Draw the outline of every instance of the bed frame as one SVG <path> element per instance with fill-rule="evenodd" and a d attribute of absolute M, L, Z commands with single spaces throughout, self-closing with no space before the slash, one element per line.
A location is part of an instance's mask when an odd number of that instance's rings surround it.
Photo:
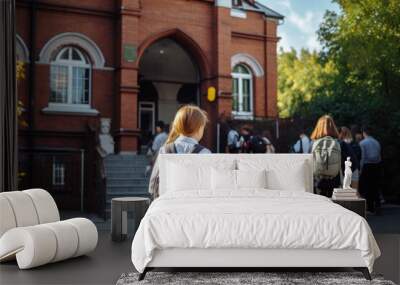
<path fill-rule="evenodd" d="M 252 269 L 279 268 L 299 268 L 353 268 L 362 272 L 367 281 L 372 279 L 359 250 L 303 249 L 260 249 L 238 248 L 199 249 L 191 248 L 171 248 L 156 250 L 152 259 L 143 272 L 139 276 L 139 280 L 143 280 L 147 272 L 156 268 L 184 268 L 188 269 L 195 268 L 210 268 L 210 270 L 218 268 L 228 268 L 238 271 L 244 271 Z M 313 193 L 313 159 L 311 154 L 251 154 L 251 158 L 259 158 L 268 159 L 273 164 L 274 160 L 299 161 L 305 161 L 306 173 L 308 182 L 306 191 Z M 234 160 L 241 157 L 246 158 L 249 154 L 206 154 L 202 155 L 193 155 L 193 163 L 201 164 L 203 165 L 211 160 L 217 160 L 222 158 Z M 166 174 L 166 160 L 171 160 L 179 163 L 179 159 L 184 155 L 181 154 L 160 155 L 160 181 L 164 181 L 164 183 L 160 183 L 160 194 L 165 191 L 165 183 L 168 178 Z"/>
<path fill-rule="evenodd" d="M 339 250 L 317 249 L 239 249 L 235 248 L 217 249 L 172 248 L 170 249 L 156 250 L 152 260 L 145 269 L 139 276 L 139 280 L 143 280 L 147 272 L 156 268 L 230 268 L 239 271 L 244 271 L 252 269 L 279 268 L 352 268 L 363 273 L 364 277 L 368 280 L 372 279 L 359 250 Z"/>

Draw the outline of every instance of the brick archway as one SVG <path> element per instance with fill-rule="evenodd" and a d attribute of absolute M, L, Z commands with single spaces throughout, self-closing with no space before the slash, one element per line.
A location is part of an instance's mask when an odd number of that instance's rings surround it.
<path fill-rule="evenodd" d="M 212 134 L 215 127 L 216 115 L 215 106 L 206 100 L 207 88 L 212 85 L 211 76 L 211 67 L 205 53 L 197 42 L 187 34 L 178 28 L 174 28 L 159 32 L 149 36 L 138 46 L 137 57 L 135 64 L 137 69 L 139 71 L 141 62 L 144 58 L 145 52 L 154 44 L 165 39 L 171 39 L 181 46 L 191 57 L 198 70 L 199 77 L 198 86 L 198 99 L 197 103 L 206 111 L 207 111 L 211 122 L 204 135 L 203 142 L 208 147 L 212 148 Z"/>
<path fill-rule="evenodd" d="M 136 62 L 136 67 L 138 67 L 141 59 L 146 49 L 154 43 L 160 40 L 165 38 L 169 38 L 174 40 L 187 50 L 193 57 L 198 65 L 200 70 L 201 80 L 203 80 L 210 77 L 210 67 L 206 56 L 197 42 L 181 30 L 176 28 L 177 29 L 170 29 L 150 36 L 146 39 L 139 45 L 138 50 Z"/>
<path fill-rule="evenodd" d="M 137 46 L 137 54 L 136 61 L 131 63 L 125 62 L 122 56 L 123 67 L 120 71 L 120 89 L 117 120 L 115 134 L 118 151 L 122 153 L 134 153 L 140 150 L 140 144 L 141 130 L 139 127 L 139 98 L 140 86 L 138 79 L 140 64 L 146 51 L 150 46 L 163 39 L 171 39 L 181 46 L 193 59 L 197 66 L 199 74 L 199 105 L 209 113 L 212 122 L 215 118 L 214 113 L 216 113 L 212 104 L 207 101 L 204 95 L 211 83 L 211 67 L 206 55 L 198 43 L 183 31 L 176 28 L 159 32 L 149 36 Z M 215 126 L 211 126 L 206 132 L 204 139 L 206 145 L 211 146 L 212 130 Z M 128 35 L 125 40 L 132 43 L 134 39 L 130 41 Z"/>

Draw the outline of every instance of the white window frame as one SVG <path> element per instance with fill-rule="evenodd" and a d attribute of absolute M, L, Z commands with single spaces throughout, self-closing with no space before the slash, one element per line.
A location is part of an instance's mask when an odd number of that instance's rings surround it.
<path fill-rule="evenodd" d="M 253 118 L 253 114 L 254 110 L 253 105 L 253 76 L 252 72 L 246 65 L 242 64 L 237 64 L 240 65 L 244 67 L 249 73 L 248 74 L 231 72 L 232 80 L 237 79 L 238 81 L 238 103 L 239 109 L 238 111 L 232 110 L 232 113 L 236 118 L 251 119 Z M 250 112 L 247 112 L 242 110 L 243 106 L 243 81 L 244 79 L 248 79 L 250 83 L 249 89 L 250 103 Z M 232 91 L 232 97 L 233 95 L 233 89 Z"/>
<path fill-rule="evenodd" d="M 66 60 L 60 58 L 65 51 L 69 50 L 70 55 L 74 49 L 79 55 L 82 59 L 86 59 L 86 58 L 79 49 L 72 47 L 64 47 L 58 54 L 56 59 L 51 62 L 51 67 L 56 66 L 62 66 L 68 68 L 68 76 L 67 99 L 67 103 L 63 103 L 49 102 L 49 106 L 73 106 L 76 108 L 90 108 L 91 104 L 91 95 L 92 75 L 92 71 L 91 64 L 87 62 L 86 63 L 77 61 L 74 61 L 70 59 Z M 72 103 L 73 76 L 73 67 L 80 67 L 85 68 L 89 70 L 88 102 L 87 104 L 76 104 Z M 52 75 L 50 71 L 50 82 Z"/>
<path fill-rule="evenodd" d="M 52 170 L 52 185 L 55 186 L 64 186 L 65 184 L 65 164 L 59 161 L 54 157 L 53 159 Z M 60 182 L 58 181 L 57 176 L 59 175 Z M 58 166 L 61 166 L 61 168 L 58 168 Z"/>
<path fill-rule="evenodd" d="M 139 126 L 141 129 L 141 111 L 151 111 L 152 113 L 152 122 L 153 120 L 152 127 L 152 132 L 154 135 L 155 131 L 155 103 L 151 101 L 139 101 Z M 151 105 L 151 107 L 144 106 L 142 106 L 146 104 Z"/>
<path fill-rule="evenodd" d="M 91 108 L 92 98 L 92 66 L 85 55 L 78 49 L 72 46 L 67 46 L 62 49 L 57 55 L 56 59 L 50 63 L 50 71 L 49 75 L 50 89 L 52 82 L 51 83 L 52 77 L 51 67 L 56 66 L 67 67 L 68 71 L 67 101 L 67 103 L 50 102 L 49 98 L 48 106 L 42 110 L 46 113 L 59 113 L 89 115 L 97 115 L 99 112 L 96 110 Z M 89 70 L 88 95 L 88 104 L 80 104 L 72 103 L 73 74 L 73 67 L 81 67 Z M 62 54 L 69 48 L 69 53 L 72 54 L 72 50 L 76 51 L 82 59 L 82 61 L 74 61 L 70 59 L 66 60 L 61 58 Z"/>

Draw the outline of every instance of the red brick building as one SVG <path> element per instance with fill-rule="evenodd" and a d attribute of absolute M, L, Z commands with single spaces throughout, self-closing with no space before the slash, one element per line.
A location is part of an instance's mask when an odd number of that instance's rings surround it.
<path fill-rule="evenodd" d="M 87 131 L 88 125 L 96 126 L 101 118 L 111 118 L 113 135 L 117 152 L 135 153 L 147 133 L 154 131 L 155 120 L 163 120 L 169 124 L 178 106 L 185 103 L 198 104 L 209 113 L 211 123 L 207 129 L 203 143 L 216 151 L 216 123 L 219 116 L 223 114 L 246 120 L 275 117 L 277 113 L 277 27 L 283 16 L 253 0 L 93 0 L 89 1 L 69 0 L 41 0 L 31 1 L 17 0 L 17 53 L 20 60 L 25 62 L 26 76 L 19 84 L 19 96 L 25 107 L 24 118 L 28 123 L 28 127 L 20 131 L 20 146 L 31 149 L 46 148 L 59 149 L 88 149 Z M 212 102 L 207 100 L 208 87 L 216 87 L 216 100 Z"/>

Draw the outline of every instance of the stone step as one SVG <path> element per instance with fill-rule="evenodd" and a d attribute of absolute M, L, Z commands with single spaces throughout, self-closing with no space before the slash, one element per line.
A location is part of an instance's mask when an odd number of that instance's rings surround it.
<path fill-rule="evenodd" d="M 125 191 L 115 192 L 111 193 L 107 193 L 106 199 L 107 203 L 111 201 L 112 198 L 121 197 L 149 197 L 149 194 L 146 188 L 144 191 L 137 192 Z"/>
<path fill-rule="evenodd" d="M 133 186 L 109 186 L 106 188 L 106 192 L 107 194 L 118 193 L 129 193 L 133 194 L 138 193 L 143 193 L 147 192 L 148 188 L 148 185 L 141 185 L 139 186 L 135 185 Z"/>
<path fill-rule="evenodd" d="M 118 197 L 127 197 L 132 196 L 145 197 L 149 197 L 148 189 L 149 177 L 145 176 L 146 165 L 149 165 L 149 159 L 144 155 L 109 155 L 105 160 L 105 171 L 107 179 L 106 192 L 106 215 L 108 219 L 110 217 L 111 199 Z"/>
<path fill-rule="evenodd" d="M 112 179 L 108 178 L 106 184 L 107 188 L 110 187 L 120 187 L 118 186 L 125 187 L 145 187 L 148 185 L 148 181 L 144 179 L 119 179 L 121 178 L 116 179 Z"/>
<path fill-rule="evenodd" d="M 125 179 L 142 179 L 149 180 L 149 176 L 145 176 L 145 175 L 144 171 L 139 172 L 127 171 L 122 170 L 120 171 L 106 171 L 107 180 L 108 179 L 120 179 L 118 178 Z"/>
<path fill-rule="evenodd" d="M 104 159 L 109 160 L 117 159 L 122 160 L 139 159 L 143 159 L 147 158 L 147 156 L 143 154 L 113 154 L 109 155 Z"/>
<path fill-rule="evenodd" d="M 147 158 L 136 158 L 132 159 L 105 159 L 104 161 L 107 163 L 124 162 L 149 162 L 149 159 Z"/>
<path fill-rule="evenodd" d="M 105 169 L 106 173 L 109 172 L 116 172 L 125 171 L 140 172 L 144 173 L 146 168 L 146 166 L 132 166 L 118 165 L 114 166 L 115 165 L 111 166 L 106 166 Z"/>
<path fill-rule="evenodd" d="M 106 167 L 104 168 L 126 167 L 124 168 L 137 167 L 145 168 L 145 167 L 150 164 L 146 162 L 128 161 L 117 161 L 113 162 L 107 162 L 103 165 Z"/>

